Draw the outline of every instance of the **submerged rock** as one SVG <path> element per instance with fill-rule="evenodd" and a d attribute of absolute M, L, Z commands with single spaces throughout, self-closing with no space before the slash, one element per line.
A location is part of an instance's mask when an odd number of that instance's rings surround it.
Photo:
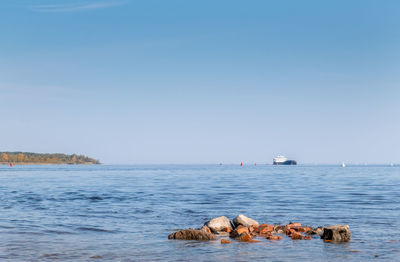
<path fill-rule="evenodd" d="M 200 230 L 208 233 L 212 233 L 211 232 L 210 228 L 205 225 L 204 226 L 199 229 Z"/>
<path fill-rule="evenodd" d="M 211 232 L 216 233 L 221 231 L 228 232 L 224 230 L 233 230 L 230 220 L 226 217 L 225 216 L 221 216 L 212 219 L 204 224 L 210 228 Z"/>
<path fill-rule="evenodd" d="M 217 238 L 216 236 L 211 233 L 206 232 L 202 230 L 188 229 L 184 230 L 181 230 L 171 234 L 168 237 L 168 239 L 172 239 L 189 240 L 197 240 L 201 241 L 210 240 L 216 240 Z"/>
<path fill-rule="evenodd" d="M 218 232 L 212 234 L 215 234 L 216 236 L 223 237 L 230 236 L 230 233 L 222 231 Z"/>
<path fill-rule="evenodd" d="M 233 221 L 233 222 L 235 226 L 236 227 L 240 225 L 247 227 L 250 227 L 254 225 L 258 226 L 259 224 L 258 222 L 252 219 L 247 217 L 242 214 L 240 214 L 234 218 Z"/>
<path fill-rule="evenodd" d="M 350 234 L 349 226 L 347 225 L 333 225 L 331 226 L 325 227 L 323 230 L 323 235 L 322 233 L 321 239 L 323 239 L 327 241 L 340 242 L 346 242 L 350 240 L 351 232 Z"/>
<path fill-rule="evenodd" d="M 321 236 L 323 231 L 323 227 L 319 227 L 315 228 L 310 228 L 312 229 L 305 232 L 305 233 L 309 235 L 317 235 Z"/>
<path fill-rule="evenodd" d="M 221 239 L 221 244 L 227 244 L 231 243 L 231 241 L 227 239 Z"/>
<path fill-rule="evenodd" d="M 286 226 L 286 228 L 285 232 L 287 236 L 291 237 L 292 240 L 311 240 L 311 237 L 309 236 L 305 236 L 300 233 L 304 231 L 303 230 L 302 228 L 301 231 L 297 231 L 296 228 L 297 227 L 291 228 Z"/>
<path fill-rule="evenodd" d="M 241 242 L 249 242 L 254 243 L 259 242 L 261 241 L 253 240 L 250 234 L 246 232 L 243 232 L 243 233 L 238 236 L 240 237 L 237 237 L 237 240 Z"/>
<path fill-rule="evenodd" d="M 252 240 L 252 238 L 248 232 L 244 232 L 242 233 L 241 233 L 237 239 L 238 241 L 245 242 L 251 242 Z"/>
<path fill-rule="evenodd" d="M 272 235 L 270 235 L 266 237 L 266 239 L 273 240 L 281 240 L 282 238 L 282 236 Z"/>

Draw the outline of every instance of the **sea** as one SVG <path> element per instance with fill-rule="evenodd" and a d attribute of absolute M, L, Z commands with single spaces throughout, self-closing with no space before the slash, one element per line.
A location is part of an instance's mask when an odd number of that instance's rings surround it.
<path fill-rule="evenodd" d="M 400 166 L 349 166 L 345 167 L 324 165 L 273 166 L 269 165 L 219 165 L 92 165 L 0 166 L 0 261 L 320 261 L 400 261 Z M 311 240 L 292 240 L 285 236 L 279 242 L 260 239 L 259 243 L 234 242 L 224 245 L 217 241 L 200 242 L 196 241 L 168 240 L 168 235 L 180 229 L 200 227 L 211 218 L 224 215 L 231 219 L 241 213 L 262 223 L 275 224 L 286 224 L 291 221 L 313 226 L 348 224 L 351 231 L 351 241 L 344 243 L 325 243 L 317 235 Z"/>

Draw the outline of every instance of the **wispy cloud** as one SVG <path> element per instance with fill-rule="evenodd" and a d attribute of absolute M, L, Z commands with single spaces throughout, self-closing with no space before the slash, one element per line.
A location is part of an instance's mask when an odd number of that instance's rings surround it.
<path fill-rule="evenodd" d="M 41 12 L 76 12 L 90 10 L 102 9 L 117 6 L 124 4 L 124 2 L 118 1 L 104 1 L 100 2 L 79 2 L 63 4 L 50 4 L 34 5 L 28 6 L 28 8 L 34 11 Z"/>

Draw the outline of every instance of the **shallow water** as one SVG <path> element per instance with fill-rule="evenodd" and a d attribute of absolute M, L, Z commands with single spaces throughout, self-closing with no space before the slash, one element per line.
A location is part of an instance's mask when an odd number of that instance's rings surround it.
<path fill-rule="evenodd" d="M 400 261 L 400 166 L 351 166 L 344 168 L 333 166 L 272 166 L 155 165 L 151 166 L 13 166 L 0 166 L 0 261 L 185 261 L 189 260 L 202 261 L 279 261 L 300 260 L 361 261 L 378 259 L 392 261 Z M 203 242 L 168 240 L 167 235 L 180 228 L 199 227 L 210 218 L 222 215 L 232 218 L 241 212 L 261 222 L 285 224 L 292 221 L 314 226 L 336 224 L 349 224 L 352 234 L 350 242 L 342 244 L 323 243 L 318 237 L 310 241 L 293 241 L 286 237 L 279 241 L 262 240 L 262 243 L 234 243 L 222 246 L 218 241 Z"/>

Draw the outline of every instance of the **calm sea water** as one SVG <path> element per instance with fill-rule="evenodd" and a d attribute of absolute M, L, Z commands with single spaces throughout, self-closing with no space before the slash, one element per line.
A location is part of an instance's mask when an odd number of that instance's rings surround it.
<path fill-rule="evenodd" d="M 155 165 L 151 166 L 13 166 L 0 166 L 0 261 L 7 261 L 217 261 L 268 261 L 312 260 L 351 261 L 379 260 L 400 261 L 400 167 L 380 166 L 358 166 L 342 168 L 334 166 L 224 166 L 203 165 L 199 166 Z M 232 218 L 240 212 L 261 222 L 285 224 L 292 221 L 314 226 L 349 223 L 352 235 L 351 242 L 342 244 L 325 243 L 317 238 L 310 241 L 293 241 L 284 236 L 283 241 L 255 243 L 236 243 L 221 245 L 219 241 L 203 242 L 168 240 L 167 235 L 180 228 L 199 227 L 210 218 L 222 215 Z"/>

